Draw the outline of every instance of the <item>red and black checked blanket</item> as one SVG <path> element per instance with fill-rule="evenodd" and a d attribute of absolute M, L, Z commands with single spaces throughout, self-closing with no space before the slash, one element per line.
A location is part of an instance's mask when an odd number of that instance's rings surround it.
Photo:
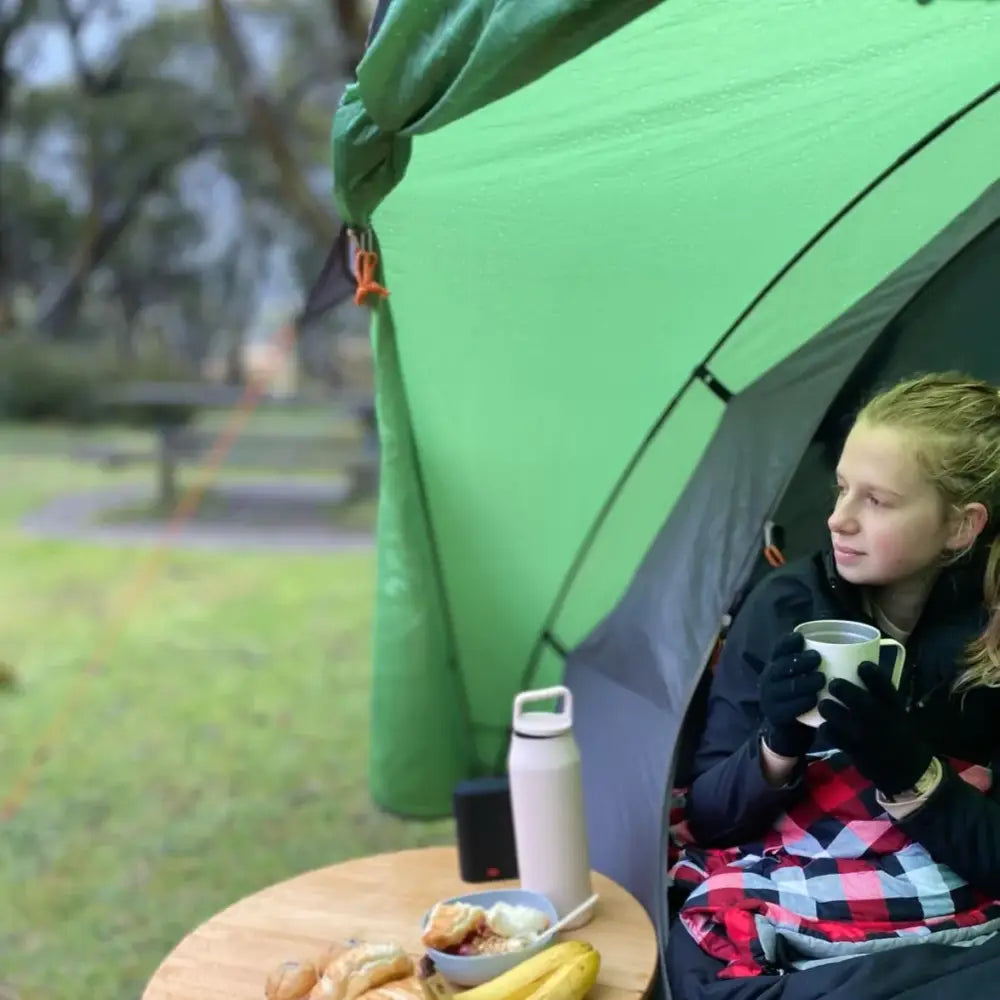
<path fill-rule="evenodd" d="M 730 849 L 699 849 L 691 844 L 680 813 L 684 800 L 675 800 L 673 839 L 684 848 L 671 873 L 676 884 L 695 885 L 678 917 L 705 952 L 727 963 L 720 978 L 753 976 L 790 964 L 798 967 L 928 940 L 951 944 L 972 943 L 1000 930 L 1000 903 L 975 890 L 949 868 L 935 862 L 921 845 L 911 840 L 876 802 L 874 787 L 858 773 L 845 755 L 837 752 L 811 762 L 806 772 L 806 795 L 781 816 L 762 841 Z M 986 792 L 992 783 L 990 770 L 950 760 L 960 777 Z"/>

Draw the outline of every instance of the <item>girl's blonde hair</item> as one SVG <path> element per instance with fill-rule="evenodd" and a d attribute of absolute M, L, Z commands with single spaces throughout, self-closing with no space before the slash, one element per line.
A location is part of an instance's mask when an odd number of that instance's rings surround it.
<path fill-rule="evenodd" d="M 956 691 L 981 686 L 1000 686 L 1000 526 L 993 521 L 1000 516 L 1000 394 L 994 385 L 960 373 L 938 373 L 907 380 L 875 396 L 861 411 L 857 421 L 897 429 L 913 439 L 920 464 L 940 492 L 947 506 L 958 512 L 968 503 L 979 502 L 985 505 L 990 518 L 980 538 L 989 539 L 989 552 L 983 585 L 984 601 L 990 613 L 986 630 L 969 645 L 965 668 L 956 681 Z M 955 561 L 967 553 L 955 553 Z"/>

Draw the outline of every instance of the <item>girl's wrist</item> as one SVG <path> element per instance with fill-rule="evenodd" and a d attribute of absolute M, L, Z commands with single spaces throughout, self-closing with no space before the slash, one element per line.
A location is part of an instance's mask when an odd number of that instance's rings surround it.
<path fill-rule="evenodd" d="M 768 746 L 766 740 L 763 736 L 760 741 L 761 758 L 761 769 L 767 783 L 774 787 L 780 787 L 787 784 L 795 770 L 799 758 L 785 756 L 777 753 Z"/>
<path fill-rule="evenodd" d="M 901 803 L 925 798 L 936 789 L 943 776 L 943 767 L 940 760 L 936 757 L 932 757 L 931 762 L 925 771 L 911 788 L 892 796 L 885 796 L 886 802 Z"/>

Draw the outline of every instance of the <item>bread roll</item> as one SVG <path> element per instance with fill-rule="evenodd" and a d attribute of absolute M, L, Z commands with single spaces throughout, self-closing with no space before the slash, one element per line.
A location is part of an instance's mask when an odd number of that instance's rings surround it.
<path fill-rule="evenodd" d="M 335 957 L 328 965 L 311 992 L 309 1000 L 355 1000 L 363 993 L 387 983 L 413 975 L 414 969 L 412 960 L 398 944 L 364 944 L 351 948 Z"/>
<path fill-rule="evenodd" d="M 269 976 L 265 986 L 265 995 L 268 1000 L 301 1000 L 309 995 L 319 978 L 314 963 L 289 960 L 276 967 Z"/>
<path fill-rule="evenodd" d="M 384 984 L 363 994 L 361 1000 L 425 1000 L 424 993 L 419 979 L 415 976 L 410 976 L 403 979 Z"/>
<path fill-rule="evenodd" d="M 456 946 L 481 927 L 485 918 L 485 912 L 483 908 L 462 902 L 436 904 L 429 915 L 427 925 L 422 936 L 422 941 L 425 946 L 439 951 Z"/>
<path fill-rule="evenodd" d="M 328 945 L 317 957 L 315 961 L 318 978 L 335 959 L 353 947 L 356 947 L 359 942 L 353 941 L 348 943 L 340 942 L 334 942 Z"/>

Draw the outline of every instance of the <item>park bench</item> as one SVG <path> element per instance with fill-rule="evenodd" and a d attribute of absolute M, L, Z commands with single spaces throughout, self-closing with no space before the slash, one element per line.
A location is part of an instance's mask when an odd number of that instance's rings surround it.
<path fill-rule="evenodd" d="M 177 501 L 178 467 L 203 463 L 219 439 L 219 433 L 183 424 L 180 417 L 191 408 L 231 408 L 239 404 L 242 392 L 231 387 L 181 383 L 133 383 L 104 394 L 106 406 L 133 407 L 139 405 L 154 407 L 164 415 L 161 421 L 148 427 L 153 439 L 148 449 L 91 443 L 76 449 L 77 457 L 111 469 L 156 462 L 158 500 L 163 507 L 173 507 Z M 243 432 L 228 446 L 223 462 L 227 467 L 289 469 L 339 473 L 348 477 L 347 501 L 372 496 L 377 488 L 379 455 L 373 405 L 370 397 L 341 398 L 330 404 L 331 420 L 345 417 L 358 426 L 358 440 L 352 441 L 315 433 L 279 433 Z M 316 399 L 297 397 L 293 399 L 264 397 L 258 405 L 288 408 L 317 405 Z"/>

